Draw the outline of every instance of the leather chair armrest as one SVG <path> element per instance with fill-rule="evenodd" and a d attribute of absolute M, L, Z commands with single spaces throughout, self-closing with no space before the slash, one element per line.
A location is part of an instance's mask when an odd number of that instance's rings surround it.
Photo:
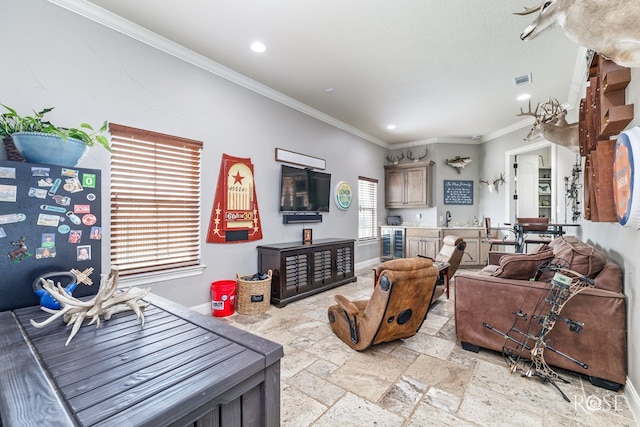
<path fill-rule="evenodd" d="M 334 298 L 335 300 L 341 308 L 347 312 L 350 316 L 357 316 L 357 315 L 360 311 L 357 306 L 350 301 L 350 300 L 345 297 L 341 295 L 335 295 Z"/>

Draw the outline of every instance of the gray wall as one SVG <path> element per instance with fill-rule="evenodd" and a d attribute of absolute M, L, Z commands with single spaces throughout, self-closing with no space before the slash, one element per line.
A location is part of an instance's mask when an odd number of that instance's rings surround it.
<path fill-rule="evenodd" d="M 236 273 L 251 274 L 257 272 L 257 245 L 301 240 L 303 224 L 284 225 L 278 209 L 280 166 L 274 159 L 276 147 L 326 159 L 327 171 L 332 174 L 332 184 L 346 180 L 356 192 L 358 175 L 379 179 L 380 184 L 379 209 L 384 218 L 383 167 L 387 150 L 299 112 L 43 0 L 3 0 L 0 4 L 0 15 L 6 18 L 0 28 L 0 41 L 4 58 L 0 81 L 0 101 L 24 114 L 46 107 L 55 106 L 50 120 L 63 126 L 76 126 L 81 122 L 99 124 L 106 119 L 111 122 L 204 141 L 202 160 L 202 239 L 204 243 L 211 212 L 222 154 L 251 158 L 254 165 L 256 187 L 264 238 L 257 242 L 229 244 L 202 244 L 202 261 L 207 267 L 202 275 L 168 281 L 159 279 L 151 285 L 153 292 L 187 306 L 195 306 L 209 302 L 209 286 L 212 281 L 235 278 Z M 314 239 L 336 237 L 357 239 L 357 197 L 348 211 L 341 211 L 333 204 L 321 223 L 305 225 L 312 228 Z M 79 166 L 103 169 L 105 177 L 102 224 L 105 228 L 103 267 L 108 267 L 109 181 L 109 159 L 106 151 L 94 148 Z M 356 263 L 379 256 L 378 244 L 356 246 Z"/>
<path fill-rule="evenodd" d="M 405 223 L 419 223 L 424 226 L 430 226 L 443 225 L 441 219 L 449 210 L 453 219 L 450 225 L 455 226 L 472 225 L 474 217 L 481 221 L 479 208 L 482 197 L 488 192 L 485 188 L 481 188 L 478 183 L 481 164 L 480 154 L 481 146 L 477 144 L 451 143 L 437 143 L 426 146 L 418 146 L 400 150 L 396 149 L 389 153 L 397 157 L 401 150 L 406 155 L 407 150 L 411 150 L 414 156 L 421 155 L 428 149 L 428 157 L 422 161 L 430 160 L 434 162 L 432 187 L 433 195 L 433 207 L 425 208 L 389 209 L 388 213 L 392 215 L 401 215 Z M 444 180 L 473 180 L 473 205 L 444 205 Z M 446 160 L 458 157 L 471 157 L 472 162 L 460 170 L 459 174 L 456 169 L 447 165 Z M 407 164 L 412 162 L 405 158 L 398 164 Z M 417 218 L 416 214 L 421 214 L 421 219 Z"/>

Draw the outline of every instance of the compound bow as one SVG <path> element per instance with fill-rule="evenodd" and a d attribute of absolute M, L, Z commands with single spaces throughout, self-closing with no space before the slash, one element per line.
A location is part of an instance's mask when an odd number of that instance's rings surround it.
<path fill-rule="evenodd" d="M 547 382 L 553 385 L 561 394 L 566 401 L 571 401 L 555 382 L 570 383 L 549 367 L 544 358 L 544 350 L 548 349 L 586 369 L 588 365 L 558 350 L 547 342 L 547 336 L 558 320 L 566 323 L 571 331 L 580 334 L 584 328 L 584 323 L 561 316 L 560 313 L 569 300 L 585 289 L 594 286 L 593 280 L 575 271 L 562 267 L 557 263 L 550 262 L 539 270 L 538 274 L 543 270 L 555 272 L 549 283 L 549 290 L 544 299 L 540 297 L 531 316 L 522 310 L 526 296 L 519 310 L 513 313 L 515 317 L 514 323 L 508 332 L 504 333 L 485 322 L 483 326 L 503 336 L 505 340 L 502 352 L 512 372 L 523 372 L 522 377 L 537 377 L 543 382 Z M 530 351 L 531 361 L 525 360 L 523 355 L 525 350 Z M 525 327 L 520 329 L 517 324 L 525 322 Z M 538 331 L 532 333 L 532 329 L 537 329 L 537 325 L 541 325 Z"/>

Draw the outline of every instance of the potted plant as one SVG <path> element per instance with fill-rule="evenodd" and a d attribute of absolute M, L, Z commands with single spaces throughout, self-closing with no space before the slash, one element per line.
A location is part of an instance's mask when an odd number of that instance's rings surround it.
<path fill-rule="evenodd" d="M 76 165 L 86 153 L 89 147 L 99 145 L 112 152 L 108 139 L 104 134 L 108 128 L 106 120 L 100 129 L 96 130 L 89 124 L 83 123 L 77 128 L 67 128 L 55 126 L 43 117 L 54 108 L 46 108 L 29 116 L 20 116 L 16 110 L 2 104 L 7 111 L 0 116 L 0 134 L 3 138 L 10 137 L 23 158 L 29 162 L 72 167 Z"/>

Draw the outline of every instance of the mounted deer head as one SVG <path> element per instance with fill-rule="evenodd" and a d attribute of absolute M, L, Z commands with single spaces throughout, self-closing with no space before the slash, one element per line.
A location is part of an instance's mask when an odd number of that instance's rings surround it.
<path fill-rule="evenodd" d="M 401 159 L 402 160 L 404 157 L 404 156 L 403 152 L 399 152 L 401 153 L 397 157 L 395 156 L 387 155 L 386 158 L 387 160 L 395 165 L 397 165 Z"/>
<path fill-rule="evenodd" d="M 407 155 L 407 157 L 408 159 L 414 161 L 412 162 L 417 162 L 428 156 L 429 151 L 428 148 L 429 147 L 425 148 L 425 152 L 424 155 L 417 158 L 414 158 L 411 150 L 408 150 Z"/>
<path fill-rule="evenodd" d="M 534 116 L 534 124 L 530 131 L 524 138 L 525 141 L 530 141 L 539 136 L 551 142 L 568 148 L 574 152 L 579 154 L 579 131 L 578 122 L 570 124 L 565 120 L 566 111 L 556 99 L 551 99 L 546 103 L 541 105 L 537 105 L 535 111 L 531 111 L 531 103 L 529 100 L 529 112 L 524 112 L 521 107 L 521 112 L 517 116 Z"/>
<path fill-rule="evenodd" d="M 621 66 L 630 67 L 640 67 L 640 5 L 639 0 L 618 0 L 614 2 L 607 0 L 547 0 L 539 6 L 527 8 L 522 12 L 514 13 L 518 15 L 526 15 L 540 11 L 536 19 L 519 35 L 522 40 L 531 40 L 548 28 L 558 25 L 562 28 L 569 39 L 596 52 Z"/>

